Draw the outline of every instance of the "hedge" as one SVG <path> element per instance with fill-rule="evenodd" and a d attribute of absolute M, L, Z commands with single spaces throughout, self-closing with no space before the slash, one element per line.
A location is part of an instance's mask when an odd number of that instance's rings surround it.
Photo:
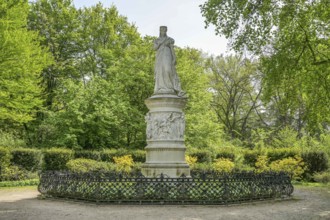
<path fill-rule="evenodd" d="M 127 151 L 128 150 L 122 149 L 107 149 L 100 152 L 101 161 L 105 162 L 109 162 L 113 163 L 114 162 L 113 157 L 118 157 L 123 156 L 129 154 Z"/>
<path fill-rule="evenodd" d="M 207 163 L 212 161 L 212 154 L 209 150 L 201 149 L 193 149 L 186 153 L 190 156 L 198 158 L 197 159 L 197 163 Z"/>
<path fill-rule="evenodd" d="M 45 150 L 43 153 L 43 167 L 42 165 L 43 170 L 66 170 L 67 168 L 66 164 L 69 160 L 73 159 L 74 154 L 72 150 L 59 148 L 52 148 L 48 150 Z"/>
<path fill-rule="evenodd" d="M 297 155 L 301 155 L 300 154 L 297 150 L 288 148 L 279 148 L 275 149 L 270 149 L 267 151 L 267 155 L 271 163 L 272 162 L 278 160 L 280 160 L 291 157 L 293 158 L 294 157 Z"/>
<path fill-rule="evenodd" d="M 27 148 L 17 148 L 19 149 L 15 149 L 11 150 L 12 158 L 11 160 L 12 164 L 16 165 L 28 171 L 33 171 L 38 170 L 41 160 L 41 154 L 40 150 Z"/>
<path fill-rule="evenodd" d="M 244 163 L 252 167 L 254 167 L 257 160 L 259 156 L 261 156 L 265 154 L 264 152 L 257 150 L 248 150 L 244 152 Z"/>
<path fill-rule="evenodd" d="M 74 158 L 82 158 L 94 160 L 99 161 L 101 160 L 101 155 L 99 151 L 82 150 L 78 150 L 80 151 L 75 151 L 74 156 Z"/>
<path fill-rule="evenodd" d="M 224 158 L 232 160 L 230 161 L 235 161 L 236 155 L 234 151 L 229 149 L 221 149 L 217 151 L 215 157 L 217 159 Z"/>
<path fill-rule="evenodd" d="M 313 175 L 314 173 L 326 171 L 329 167 L 328 163 L 328 159 L 326 153 L 322 151 L 312 151 L 308 152 L 305 152 L 301 154 L 301 156 L 303 159 L 303 160 L 307 166 L 307 169 L 305 173 L 308 175 Z"/>
<path fill-rule="evenodd" d="M 132 155 L 133 161 L 136 162 L 144 163 L 146 160 L 146 152 L 143 150 L 136 150 L 132 151 L 129 151 L 128 154 Z"/>

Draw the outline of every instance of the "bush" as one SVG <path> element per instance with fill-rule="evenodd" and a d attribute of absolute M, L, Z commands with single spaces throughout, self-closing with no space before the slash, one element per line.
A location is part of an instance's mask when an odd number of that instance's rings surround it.
<path fill-rule="evenodd" d="M 263 154 L 265 153 L 259 150 L 248 150 L 244 152 L 244 163 L 252 167 L 254 167 L 256 162 L 257 162 L 259 156 L 265 155 Z"/>
<path fill-rule="evenodd" d="M 278 148 L 276 149 L 270 149 L 267 151 L 267 155 L 271 163 L 272 162 L 278 160 L 280 160 L 286 158 L 292 157 L 292 158 L 299 154 L 299 152 L 297 150 L 288 148 Z"/>
<path fill-rule="evenodd" d="M 116 168 L 117 171 L 122 172 L 129 172 L 131 171 L 134 164 L 133 159 L 131 155 L 126 155 L 119 157 L 115 157 L 113 158 L 115 162 Z"/>
<path fill-rule="evenodd" d="M 82 158 L 78 158 L 78 159 L 69 160 L 66 165 L 68 169 L 69 170 L 73 172 L 83 172 L 102 171 L 107 171 L 111 170 L 111 166 L 104 162 L 100 162 L 95 160 Z"/>
<path fill-rule="evenodd" d="M 194 166 L 197 162 L 197 157 L 193 157 L 188 155 L 185 155 L 185 160 L 188 164 L 190 167 L 190 168 L 194 167 Z"/>
<path fill-rule="evenodd" d="M 286 172 L 290 174 L 292 179 L 296 180 L 300 179 L 306 168 L 305 163 L 304 163 L 302 158 L 298 156 L 296 156 L 293 158 L 291 157 L 280 160 L 275 161 L 271 163 L 269 167 L 270 167 L 271 170 L 279 172 L 282 171 Z"/>
<path fill-rule="evenodd" d="M 196 157 L 197 158 L 197 162 L 200 163 L 204 163 L 211 162 L 212 160 L 212 155 L 210 151 L 203 149 L 194 149 L 187 153 L 187 154 L 192 157 Z"/>
<path fill-rule="evenodd" d="M 255 164 L 256 171 L 259 173 L 269 171 L 269 169 L 270 169 L 268 165 L 269 161 L 269 158 L 267 156 L 263 155 L 261 156 L 259 156 Z"/>
<path fill-rule="evenodd" d="M 218 172 L 229 172 L 233 171 L 233 170 L 235 166 L 235 165 L 230 159 L 224 158 L 220 158 L 216 160 L 215 161 L 213 164 L 213 169 Z"/>
<path fill-rule="evenodd" d="M 134 162 L 138 162 L 143 163 L 146 161 L 146 152 L 143 150 L 133 150 L 135 151 L 130 151 L 129 154 L 131 154 Z"/>
<path fill-rule="evenodd" d="M 124 149 L 107 149 L 105 150 L 104 150 L 100 152 L 101 160 L 105 162 L 109 162 L 114 163 L 114 157 L 119 157 L 123 156 L 127 154 L 127 151 Z"/>
<path fill-rule="evenodd" d="M 9 166 L 10 165 L 10 161 L 12 157 L 12 156 L 9 149 L 4 147 L 0 147 L 0 171 L 5 167 Z"/>
<path fill-rule="evenodd" d="M 43 152 L 43 170 L 65 170 L 67 169 L 66 165 L 69 160 L 73 159 L 73 151 L 68 149 L 54 148 L 52 148 Z"/>
<path fill-rule="evenodd" d="M 19 149 L 14 149 L 11 151 L 12 157 L 11 162 L 12 160 L 12 164 L 19 166 L 23 168 L 28 171 L 33 171 L 38 170 L 41 159 L 41 153 L 40 151 L 36 149 L 22 148 L 17 148 Z"/>
<path fill-rule="evenodd" d="M 200 172 L 204 172 L 213 171 L 214 169 L 211 163 L 195 163 L 193 167 L 191 169 L 192 172 L 196 171 Z"/>
<path fill-rule="evenodd" d="M 6 166 L 8 167 L 4 167 L 2 170 L 0 178 L 1 181 L 15 181 L 27 179 L 28 175 L 28 174 L 25 170 L 21 169 L 17 166 Z"/>
<path fill-rule="evenodd" d="M 326 154 L 322 151 L 309 151 L 311 152 L 302 153 L 302 155 L 301 155 L 304 161 L 307 166 L 306 175 L 313 175 L 314 173 L 326 171 L 328 168 L 328 159 Z"/>
<path fill-rule="evenodd" d="M 317 182 L 324 183 L 330 183 L 330 171 L 326 171 L 326 172 L 315 173 L 313 176 L 313 180 Z"/>
<path fill-rule="evenodd" d="M 74 156 L 74 158 L 82 158 L 94 160 L 99 161 L 101 160 L 101 155 L 99 151 L 95 151 L 83 150 L 77 150 L 79 151 L 75 151 Z"/>
<path fill-rule="evenodd" d="M 232 160 L 230 161 L 235 161 L 236 156 L 234 151 L 229 149 L 220 149 L 222 150 L 218 150 L 216 153 L 216 159 L 222 158 L 226 158 Z"/>

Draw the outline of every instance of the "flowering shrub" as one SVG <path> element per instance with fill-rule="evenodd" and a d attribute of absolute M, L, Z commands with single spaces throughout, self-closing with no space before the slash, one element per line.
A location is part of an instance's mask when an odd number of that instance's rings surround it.
<path fill-rule="evenodd" d="M 235 165 L 230 159 L 226 158 L 220 158 L 216 160 L 215 161 L 213 164 L 213 168 L 215 171 L 222 172 L 230 172 L 234 169 Z"/>
<path fill-rule="evenodd" d="M 291 176 L 291 178 L 296 180 L 300 179 L 302 174 L 305 172 L 306 168 L 305 163 L 304 163 L 302 158 L 298 156 L 295 156 L 293 159 L 292 157 L 281 159 L 283 160 L 277 160 L 273 162 L 269 165 L 270 169 L 274 171 L 283 171 L 289 173 Z"/>
<path fill-rule="evenodd" d="M 116 165 L 116 170 L 122 172 L 129 172 L 131 171 L 134 164 L 133 157 L 132 159 L 132 155 L 125 155 L 123 156 L 117 157 L 113 157 L 113 159 Z"/>
<path fill-rule="evenodd" d="M 194 166 L 197 162 L 197 157 L 186 155 L 185 158 L 186 161 L 190 167 L 194 167 Z"/>

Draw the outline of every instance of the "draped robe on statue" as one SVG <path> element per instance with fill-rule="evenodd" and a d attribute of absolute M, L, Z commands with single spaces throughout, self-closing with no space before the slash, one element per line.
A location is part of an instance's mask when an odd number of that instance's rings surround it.
<path fill-rule="evenodd" d="M 175 94 L 179 95 L 181 88 L 178 76 L 176 72 L 175 65 L 175 60 L 173 48 L 174 43 L 174 39 L 167 37 L 160 37 L 154 41 L 154 49 L 157 50 L 156 56 L 155 69 L 155 83 L 154 94 Z"/>

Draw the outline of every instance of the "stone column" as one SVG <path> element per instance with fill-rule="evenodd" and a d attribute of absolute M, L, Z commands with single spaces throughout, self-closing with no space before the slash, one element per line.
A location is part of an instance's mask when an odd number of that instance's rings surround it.
<path fill-rule="evenodd" d="M 150 111 L 146 114 L 147 132 L 146 162 L 142 166 L 142 173 L 148 177 L 154 177 L 163 174 L 173 177 L 179 177 L 183 174 L 186 176 L 190 176 L 190 170 L 188 165 L 185 160 L 185 150 L 186 150 L 184 142 L 185 118 L 182 110 L 185 106 L 188 98 L 181 97 L 173 94 L 156 94 L 145 100 L 145 103 Z"/>

